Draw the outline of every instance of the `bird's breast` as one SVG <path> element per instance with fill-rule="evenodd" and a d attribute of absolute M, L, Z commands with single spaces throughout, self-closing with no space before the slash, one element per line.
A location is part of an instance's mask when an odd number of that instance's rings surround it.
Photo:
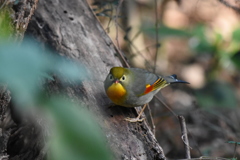
<path fill-rule="evenodd" d="M 107 94 L 110 99 L 116 104 L 119 105 L 123 105 L 125 101 L 126 96 L 127 92 L 126 94 L 126 89 L 119 83 L 113 83 L 107 90 Z"/>

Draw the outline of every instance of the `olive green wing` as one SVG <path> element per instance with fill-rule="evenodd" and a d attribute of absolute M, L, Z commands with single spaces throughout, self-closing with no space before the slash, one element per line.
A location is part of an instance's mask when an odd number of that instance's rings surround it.
<path fill-rule="evenodd" d="M 130 68 L 130 69 L 134 75 L 133 77 L 134 77 L 132 84 L 132 89 L 136 95 L 140 96 L 145 95 L 151 92 L 165 87 L 173 83 L 189 83 L 181 80 L 178 80 L 176 75 L 174 75 L 163 77 L 152 73 L 142 69 L 136 68 Z"/>
<path fill-rule="evenodd" d="M 158 89 L 163 88 L 169 84 L 165 79 L 160 76 L 157 75 L 142 69 L 136 68 L 130 68 L 130 69 L 134 75 L 133 78 L 134 76 L 133 82 L 130 82 L 134 85 L 132 85 L 132 89 L 135 94 L 135 95 L 140 96 L 147 94 L 153 91 Z"/>

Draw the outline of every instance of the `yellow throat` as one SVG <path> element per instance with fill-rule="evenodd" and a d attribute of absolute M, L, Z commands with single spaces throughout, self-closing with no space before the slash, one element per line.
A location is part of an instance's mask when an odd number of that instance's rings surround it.
<path fill-rule="evenodd" d="M 108 96 L 115 104 L 120 105 L 124 104 L 126 96 L 126 91 L 124 87 L 119 83 L 113 83 L 107 90 L 107 94 Z"/>

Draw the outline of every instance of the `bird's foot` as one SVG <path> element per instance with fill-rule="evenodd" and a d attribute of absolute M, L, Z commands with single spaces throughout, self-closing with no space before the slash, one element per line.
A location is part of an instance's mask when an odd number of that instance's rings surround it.
<path fill-rule="evenodd" d="M 134 118 L 130 118 L 128 117 L 124 119 L 127 121 L 135 123 L 133 122 L 141 122 L 146 119 L 144 118 L 138 118 L 140 117 Z"/>

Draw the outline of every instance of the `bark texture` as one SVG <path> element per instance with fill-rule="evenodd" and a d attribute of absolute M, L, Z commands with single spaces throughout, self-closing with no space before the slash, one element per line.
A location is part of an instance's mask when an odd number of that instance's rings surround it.
<path fill-rule="evenodd" d="M 34 123 L 26 125 L 18 124 L 13 120 L 13 116 L 11 116 L 11 96 L 10 92 L 7 88 L 7 84 L 0 84 L 0 160 L 15 159 L 13 160 L 22 159 L 33 159 L 38 158 L 43 159 L 47 152 L 41 152 L 44 147 L 42 143 L 39 146 L 40 139 L 42 140 L 39 128 Z M 5 0 L 0 2 L 0 10 L 6 7 L 12 10 L 9 12 L 12 19 L 12 25 L 15 31 L 12 36 L 15 40 L 20 42 L 24 36 L 25 31 L 34 12 L 37 6 L 38 0 L 27 0 L 15 1 Z"/>
<path fill-rule="evenodd" d="M 33 15 L 35 10 L 37 6 L 38 0 L 22 0 L 20 1 L 14 1 L 15 5 L 13 5 L 13 8 L 15 12 L 15 22 L 14 24 L 16 32 L 14 33 L 16 33 L 15 38 L 16 36 L 17 40 L 21 40 L 24 36 L 24 34 L 28 26 L 30 20 Z"/>
<path fill-rule="evenodd" d="M 118 51 L 96 18 L 89 6 L 85 0 L 66 1 L 50 0 L 39 1 L 39 3 L 31 22 L 28 27 L 27 33 L 31 34 L 40 42 L 49 46 L 55 50 L 61 55 L 79 61 L 87 68 L 87 72 L 91 75 L 91 78 L 83 81 L 81 86 L 77 86 L 73 84 L 66 88 L 62 88 L 56 84 L 50 84 L 49 89 L 50 92 L 54 92 L 59 90 L 63 90 L 72 98 L 76 98 L 83 102 L 88 109 L 95 114 L 99 124 L 107 137 L 108 143 L 114 154 L 113 159 L 119 159 L 156 160 L 165 159 L 162 149 L 156 140 L 146 122 L 135 123 L 131 123 L 124 121 L 124 118 L 129 117 L 136 117 L 137 113 L 134 108 L 130 109 L 117 106 L 109 108 L 111 104 L 104 91 L 103 82 L 111 67 L 116 66 L 121 66 L 121 63 L 117 56 L 118 55 Z M 35 148 L 39 151 L 34 152 L 37 159 L 41 159 L 44 157 L 45 151 L 41 143 L 33 141 L 37 147 Z M 42 139 L 41 135 L 34 135 L 38 130 L 36 129 L 29 133 L 28 137 L 38 139 Z M 9 149 L 14 147 L 14 140 L 18 137 L 13 137 L 12 143 L 9 143 Z M 26 129 L 31 125 L 29 125 L 22 129 L 23 132 Z M 15 157 L 20 154 L 17 150 Z"/>

